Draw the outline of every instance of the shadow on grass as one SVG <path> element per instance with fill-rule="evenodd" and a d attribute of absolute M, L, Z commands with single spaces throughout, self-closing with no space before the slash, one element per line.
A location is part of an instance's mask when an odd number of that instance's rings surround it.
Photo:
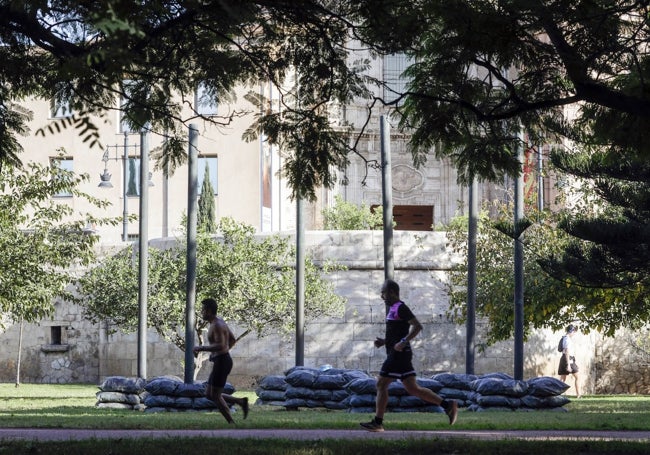
<path fill-rule="evenodd" d="M 102 454 L 176 455 L 183 453 L 217 454 L 228 453 L 259 455 L 356 455 L 362 453 L 370 453 L 378 455 L 471 454 L 494 455 L 512 455 L 550 453 L 555 455 L 596 454 L 647 454 L 647 443 L 628 442 L 578 441 L 484 441 L 452 439 L 422 440 L 339 440 L 295 441 L 283 439 L 266 439 L 262 442 L 256 439 L 170 439 L 164 439 L 67 441 L 63 442 L 26 442 L 0 441 L 0 454 L 24 455 L 31 454 L 63 455 Z"/>

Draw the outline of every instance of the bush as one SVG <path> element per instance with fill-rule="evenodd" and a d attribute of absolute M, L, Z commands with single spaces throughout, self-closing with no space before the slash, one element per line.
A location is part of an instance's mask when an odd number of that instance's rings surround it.
<path fill-rule="evenodd" d="M 339 195 L 335 195 L 335 205 L 330 208 L 325 208 L 322 212 L 324 219 L 324 228 L 327 230 L 378 230 L 383 228 L 383 212 L 381 206 L 373 210 L 363 202 L 360 206 L 346 201 Z"/>

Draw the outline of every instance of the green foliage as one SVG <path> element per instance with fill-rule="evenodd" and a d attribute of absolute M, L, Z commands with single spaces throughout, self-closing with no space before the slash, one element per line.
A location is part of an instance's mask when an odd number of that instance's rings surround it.
<path fill-rule="evenodd" d="M 524 247 L 524 333 L 526 337 L 534 329 L 547 328 L 559 331 L 569 324 L 578 322 L 582 331 L 598 330 L 611 336 L 619 327 L 639 327 L 650 321 L 647 305 L 637 305 L 645 298 L 643 288 L 608 288 L 579 286 L 573 281 L 550 275 L 543 266 L 546 259 L 562 253 L 571 241 L 570 237 L 557 226 L 552 216 L 546 212 L 530 215 L 540 221 L 525 230 L 521 237 Z M 488 218 L 487 211 L 482 212 L 479 220 L 477 244 L 477 317 L 482 318 L 489 324 L 484 341 L 477 343 L 484 346 L 513 338 L 514 328 L 514 239 L 494 226 L 511 218 L 512 208 L 501 204 L 495 204 L 500 218 L 493 222 Z M 451 272 L 448 290 L 450 297 L 449 314 L 460 322 L 465 322 L 467 295 L 467 273 L 466 262 L 467 252 L 467 225 L 452 223 L 448 231 L 450 249 L 461 257 L 461 265 Z"/>
<path fill-rule="evenodd" d="M 87 143 L 89 148 L 97 147 L 101 147 L 99 131 L 97 127 L 90 118 L 91 113 L 79 113 L 71 116 L 53 120 L 46 127 L 37 129 L 35 133 L 38 136 L 44 136 L 49 133 L 50 134 L 58 133 L 67 128 L 72 127 L 78 131 L 78 133 L 82 138 L 82 143 Z"/>
<path fill-rule="evenodd" d="M 288 333 L 295 327 L 295 251 L 286 238 L 275 235 L 257 239 L 252 227 L 224 217 L 218 225 L 219 236 L 215 238 L 200 233 L 197 240 L 197 279 L 196 288 L 197 302 L 207 297 L 214 297 L 219 303 L 218 314 L 224 319 L 245 329 L 244 335 L 254 332 L 259 336 L 278 331 Z M 113 323 L 113 328 L 128 332 L 136 330 L 138 318 L 137 301 L 137 256 L 129 247 L 106 259 L 79 279 L 76 287 L 87 318 L 94 322 L 107 320 Z M 181 349 L 185 349 L 186 256 L 184 243 L 180 240 L 175 247 L 165 250 L 149 248 L 149 289 L 148 298 L 150 306 L 148 325 Z M 307 258 L 305 270 L 305 312 L 306 320 L 342 312 L 344 300 L 333 293 L 333 285 L 324 279 L 322 275 L 335 271 L 338 267 L 327 264 L 320 268 Z M 200 308 L 197 304 L 195 330 L 200 341 L 205 323 L 200 317 Z"/>
<path fill-rule="evenodd" d="M 647 128 L 648 119 L 612 109 L 595 106 L 588 106 L 583 109 L 580 136 L 583 146 L 577 150 L 556 150 L 551 156 L 553 165 L 570 176 L 580 190 L 569 205 L 562 211 L 558 226 L 572 237 L 562 252 L 546 258 L 542 265 L 551 273 L 566 281 L 580 286 L 602 288 L 606 294 L 618 293 L 616 298 L 603 298 L 603 305 L 610 308 L 614 320 L 635 328 L 650 317 L 650 200 L 650 165 L 647 158 L 649 149 L 646 135 L 638 128 Z M 639 75 L 633 73 L 619 76 L 613 80 L 617 88 L 631 95 L 637 94 L 642 84 L 638 79 Z"/>
<path fill-rule="evenodd" d="M 89 179 L 87 175 L 80 176 L 55 166 L 51 167 L 31 163 L 24 169 L 10 167 L 0 174 L 0 274 L 0 313 L 14 321 L 24 320 L 30 322 L 41 320 L 53 312 L 55 299 L 71 298 L 67 285 L 74 280 L 75 269 L 86 266 L 94 260 L 94 246 L 98 240 L 96 236 L 83 232 L 87 222 L 116 224 L 116 220 L 94 219 L 85 214 L 75 213 L 70 205 L 53 197 L 60 193 L 72 193 L 75 197 L 84 198 L 97 207 L 104 207 L 108 204 L 80 192 L 76 187 Z"/>
<path fill-rule="evenodd" d="M 30 132 L 26 123 L 32 119 L 32 113 L 26 109 L 12 102 L 0 102 L 0 142 L 0 173 L 6 165 L 13 166 L 19 166 L 21 163 L 18 155 L 22 151 L 22 147 L 16 139 L 15 135 L 25 136 Z M 4 86 L 0 86 L 0 100 L 6 99 L 8 95 Z"/>
<path fill-rule="evenodd" d="M 643 136 L 648 129 L 650 106 L 646 82 L 650 73 L 650 58 L 647 53 L 648 23 L 647 5 L 643 2 L 596 0 L 576 6 L 576 2 L 560 1 L 547 4 L 531 1 L 497 1 L 456 0 L 451 2 L 394 0 L 387 6 L 368 0 L 362 0 L 360 6 L 367 20 L 359 32 L 386 52 L 405 52 L 415 63 L 405 70 L 408 87 L 393 104 L 400 105 L 397 114 L 404 131 L 413 132 L 411 144 L 415 162 L 423 165 L 432 149 L 437 157 L 451 159 L 458 169 L 461 181 L 470 182 L 474 177 L 498 181 L 506 174 L 517 175 L 521 169 L 513 150 L 523 145 L 521 132 L 526 134 L 530 143 L 561 143 L 564 137 L 580 145 L 604 137 L 623 143 Z M 646 142 L 635 140 L 638 153 L 647 158 L 650 149 Z M 581 110 L 564 110 L 565 106 L 580 102 Z"/>
<path fill-rule="evenodd" d="M 648 261 L 650 250 L 650 166 L 646 159 L 638 157 L 636 150 L 615 149 L 602 152 L 602 148 L 596 151 L 573 154 L 556 152 L 552 157 L 555 164 L 581 183 L 582 198 L 563 211 L 559 226 L 572 236 L 573 240 L 563 254 L 550 259 L 547 264 L 554 272 L 586 286 L 615 287 L 640 287 L 648 289 L 650 284 L 650 269 Z"/>
<path fill-rule="evenodd" d="M 323 209 L 322 213 L 324 218 L 324 229 L 329 230 L 378 230 L 383 228 L 383 209 L 379 206 L 373 211 L 364 203 L 360 206 L 344 200 L 340 195 L 335 195 L 335 206 Z"/>
<path fill-rule="evenodd" d="M 335 182 L 335 168 L 346 163 L 349 144 L 340 127 L 331 124 L 326 107 L 330 103 L 343 103 L 355 97 L 370 98 L 360 66 L 348 67 L 349 39 L 360 15 L 356 3 L 313 0 L 294 2 L 208 2 L 191 0 L 183 2 L 131 2 L 101 0 L 88 3 L 27 1 L 0 3 L 0 16 L 7 19 L 0 24 L 0 57 L 3 63 L 0 97 L 0 150 L 14 163 L 20 145 L 12 138 L 20 133 L 24 122 L 5 122 L 17 109 L 6 109 L 10 102 L 31 97 L 67 101 L 75 114 L 73 118 L 57 120 L 38 131 L 43 135 L 65 128 L 75 128 L 90 146 L 101 146 L 95 124 L 114 109 L 117 96 L 124 101 L 119 107 L 126 123 L 136 132 L 144 127 L 167 138 L 165 146 L 155 151 L 158 167 L 170 172 L 186 160 L 186 126 L 196 118 L 224 127 L 254 110 L 258 116 L 245 136 L 248 140 L 263 134 L 269 142 L 283 146 L 286 177 L 295 195 L 315 199 L 315 188 Z M 253 107 L 225 110 L 222 115 L 202 117 L 193 102 L 196 88 L 200 84 L 217 99 L 232 101 L 236 87 L 255 87 L 247 97 L 253 102 Z M 280 98 L 282 113 L 269 111 L 268 100 L 256 99 L 260 81 L 269 81 Z"/>
<path fill-rule="evenodd" d="M 394 0 L 388 8 L 378 8 L 361 33 L 369 39 L 383 45 L 385 52 L 403 52 L 415 62 L 404 73 L 409 82 L 406 91 L 394 102 L 402 130 L 412 134 L 410 143 L 415 163 L 423 165 L 432 149 L 438 158 L 448 158 L 457 166 L 461 182 L 485 179 L 495 181 L 522 173 L 515 151 L 530 144 L 560 144 L 566 151 L 554 151 L 554 164 L 571 177 L 587 178 L 592 189 L 583 203 L 569 209 L 557 219 L 528 228 L 528 221 L 516 227 L 501 222 L 500 229 L 514 237 L 523 230 L 529 257 L 537 257 L 540 263 L 526 263 L 528 281 L 534 276 L 538 284 L 526 281 L 528 324 L 560 326 L 559 319 L 574 317 L 611 335 L 617 326 L 637 326 L 648 319 L 650 272 L 650 214 L 649 144 L 646 133 L 650 125 L 650 99 L 646 83 L 650 76 L 650 57 L 647 52 L 650 19 L 644 2 L 598 0 L 587 2 L 554 2 L 457 0 L 452 2 Z M 485 285 L 480 290 L 488 317 L 511 317 L 512 311 L 503 311 L 512 300 L 507 293 L 487 292 Z M 484 273 L 499 274 L 487 282 L 508 290 L 510 269 L 508 262 L 486 262 Z M 500 331 L 491 333 L 490 340 L 508 338 L 507 322 Z M 359 7 L 370 12 L 375 3 L 367 0 Z M 501 240 L 485 230 L 484 234 L 498 246 Z M 558 279 L 547 281 L 548 275 L 541 272 L 539 265 Z M 494 252 L 496 261 L 508 259 Z"/>
<path fill-rule="evenodd" d="M 215 233 L 217 229 L 216 218 L 216 210 L 214 198 L 214 190 L 210 180 L 209 168 L 206 162 L 203 182 L 198 202 L 197 224 L 200 231 L 207 233 Z"/>
<path fill-rule="evenodd" d="M 564 137 L 581 144 L 587 139 L 576 127 L 582 117 L 588 122 L 600 111 L 600 120 L 593 123 L 596 138 L 605 135 L 621 143 L 641 136 L 648 128 L 649 103 L 645 84 L 649 72 L 647 12 L 645 2 L 595 0 L 575 8 L 575 2 L 561 1 L 549 5 L 526 1 L 382 1 L 368 0 L 277 2 L 231 2 L 135 3 L 100 0 L 90 4 L 74 2 L 5 2 L 0 5 L 0 16 L 8 19 L 0 27 L 3 86 L 0 90 L 0 151 L 15 159 L 18 143 L 11 140 L 22 129 L 24 122 L 5 122 L 17 109 L 6 109 L 9 102 L 31 96 L 69 101 L 79 118 L 57 122 L 44 130 L 75 126 L 89 143 L 98 144 L 94 128 L 82 117 L 101 116 L 114 108 L 116 94 L 124 98 L 123 115 L 134 131 L 148 124 L 154 133 L 169 135 L 165 148 L 157 151 L 158 165 L 170 172 L 186 158 L 185 123 L 200 115 L 195 111 L 185 118 L 182 109 L 195 107 L 191 101 L 198 83 L 220 99 L 232 97 L 235 87 L 269 80 L 278 91 L 281 113 L 268 108 L 275 104 L 255 90 L 247 95 L 257 118 L 243 136 L 247 141 L 261 136 L 284 150 L 284 172 L 295 196 L 315 199 L 315 188 L 334 184 L 337 168 L 346 164 L 350 146 L 348 125 L 334 125 L 329 117 L 331 107 L 366 99 L 371 107 L 383 103 L 397 107 L 402 128 L 411 133 L 414 162 L 423 165 L 432 149 L 439 158 L 449 158 L 459 170 L 460 179 L 468 183 L 473 177 L 495 180 L 520 171 L 512 149 L 520 144 L 522 128 L 532 143 L 558 143 Z M 376 55 L 404 52 L 416 62 L 405 72 L 411 84 L 392 102 L 376 99 L 372 90 L 383 88 L 383 82 L 370 77 L 367 62 L 352 62 L 350 36 Z M 225 127 L 249 112 L 232 111 L 203 120 Z M 564 106 L 581 102 L 577 121 L 564 117 Z M 637 139 L 638 152 L 647 157 L 649 148 Z M 121 82 L 131 80 L 128 90 Z"/>

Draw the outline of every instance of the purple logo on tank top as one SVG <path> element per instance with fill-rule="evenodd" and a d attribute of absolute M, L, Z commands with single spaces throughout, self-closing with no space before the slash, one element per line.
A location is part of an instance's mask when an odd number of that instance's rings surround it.
<path fill-rule="evenodd" d="M 400 318 L 398 314 L 398 310 L 399 306 L 404 302 L 399 301 L 397 302 L 396 302 L 390 307 L 386 317 L 386 320 L 394 320 L 392 321 L 400 320 Z"/>

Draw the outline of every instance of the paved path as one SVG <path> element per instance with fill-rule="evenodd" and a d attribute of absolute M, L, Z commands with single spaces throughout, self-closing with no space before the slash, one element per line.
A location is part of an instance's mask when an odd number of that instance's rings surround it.
<path fill-rule="evenodd" d="M 485 440 L 514 439 L 541 440 L 597 440 L 650 441 L 650 431 L 582 431 L 578 430 L 562 431 L 522 431 L 518 430 L 504 431 L 478 430 L 396 431 L 386 431 L 382 433 L 372 433 L 362 430 L 317 430 L 281 429 L 232 429 L 210 430 L 134 430 L 66 429 L 0 428 L 0 439 L 39 440 L 45 441 L 120 438 L 137 438 L 196 437 L 207 438 L 277 438 L 297 440 L 344 439 L 377 438 L 393 439 L 450 438 L 469 438 Z"/>

